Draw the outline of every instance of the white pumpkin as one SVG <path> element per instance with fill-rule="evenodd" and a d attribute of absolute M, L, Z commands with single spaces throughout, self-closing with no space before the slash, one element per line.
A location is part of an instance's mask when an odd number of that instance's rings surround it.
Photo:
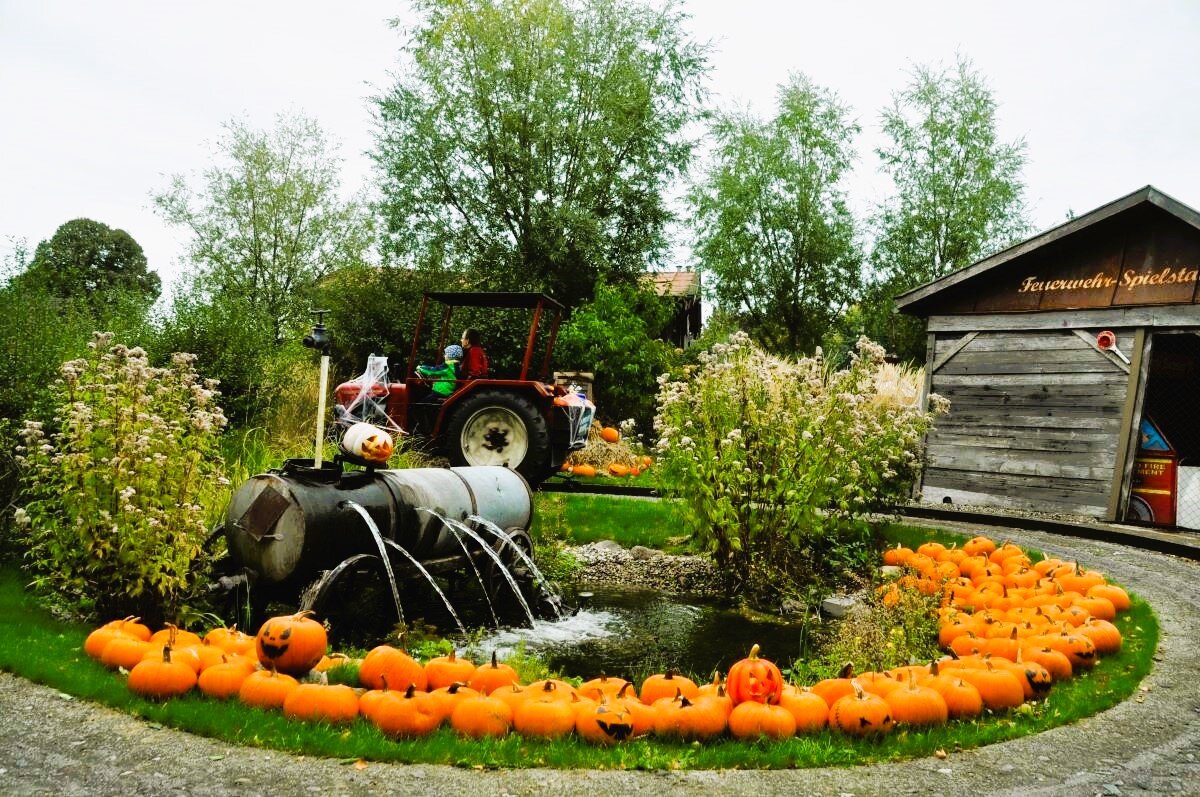
<path fill-rule="evenodd" d="M 393 452 L 394 448 L 394 441 L 388 432 L 374 425 L 362 422 L 358 422 L 349 427 L 342 438 L 340 444 L 343 451 L 352 456 L 358 457 L 374 464 L 385 464 Z"/>

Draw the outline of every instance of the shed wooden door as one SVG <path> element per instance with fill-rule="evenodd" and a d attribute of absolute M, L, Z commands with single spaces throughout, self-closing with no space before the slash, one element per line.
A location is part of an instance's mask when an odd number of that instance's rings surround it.
<path fill-rule="evenodd" d="M 1008 332 L 986 331 L 937 336 L 931 363 L 930 390 L 951 400 L 949 415 L 941 416 L 927 438 L 926 467 L 922 481 L 923 501 L 992 506 L 1103 517 L 1107 512 L 1122 427 L 1122 414 L 1129 382 L 1129 366 L 1116 356 L 1095 347 L 1094 333 L 1071 330 Z"/>

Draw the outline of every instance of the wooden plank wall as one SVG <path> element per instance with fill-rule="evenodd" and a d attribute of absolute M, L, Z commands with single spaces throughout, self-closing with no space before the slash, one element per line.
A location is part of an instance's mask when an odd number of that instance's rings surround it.
<path fill-rule="evenodd" d="M 937 332 L 934 364 L 959 347 L 931 376 L 931 391 L 951 400 L 950 414 L 939 418 L 927 439 L 926 466 L 922 481 L 922 501 L 993 506 L 1104 517 L 1107 512 L 1128 381 L 1127 372 L 1070 330 L 980 331 L 963 347 L 963 332 Z"/>

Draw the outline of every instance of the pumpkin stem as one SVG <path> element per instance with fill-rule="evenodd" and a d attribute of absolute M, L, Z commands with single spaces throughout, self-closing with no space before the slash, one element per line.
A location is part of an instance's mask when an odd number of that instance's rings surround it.
<path fill-rule="evenodd" d="M 754 643 L 747 657 L 750 660 L 757 660 L 760 649 L 760 644 Z"/>
<path fill-rule="evenodd" d="M 685 708 L 694 705 L 686 696 L 679 695 L 680 699 L 680 707 Z"/>
<path fill-rule="evenodd" d="M 383 691 L 388 691 L 388 683 L 386 674 L 380 674 L 380 678 L 383 685 Z"/>
<path fill-rule="evenodd" d="M 631 688 L 632 684 L 630 682 L 626 682 L 619 690 L 617 694 L 617 699 L 626 699 L 626 691 Z"/>
<path fill-rule="evenodd" d="M 415 683 L 410 683 L 405 692 L 405 698 L 410 699 L 414 697 L 416 689 Z"/>
<path fill-rule="evenodd" d="M 552 680 L 548 679 L 544 682 L 543 691 L 548 692 L 554 691 L 557 688 L 555 683 Z"/>
<path fill-rule="evenodd" d="M 450 662 L 456 662 L 456 651 L 452 648 L 447 657 Z"/>
<path fill-rule="evenodd" d="M 838 678 L 851 678 L 854 673 L 854 669 L 853 662 L 847 661 L 842 667 L 839 672 Z"/>
<path fill-rule="evenodd" d="M 494 670 L 498 668 L 497 654 L 495 650 L 493 650 L 491 656 L 491 666 Z"/>
<path fill-rule="evenodd" d="M 162 659 L 164 663 L 171 663 L 171 647 L 168 645 L 164 645 L 163 650 L 163 657 Z"/>

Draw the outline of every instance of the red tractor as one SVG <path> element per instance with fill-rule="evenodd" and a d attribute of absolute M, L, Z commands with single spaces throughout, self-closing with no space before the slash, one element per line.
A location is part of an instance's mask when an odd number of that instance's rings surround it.
<path fill-rule="evenodd" d="M 501 465 L 517 471 L 532 485 L 537 485 L 556 470 L 570 452 L 584 447 L 596 407 L 581 394 L 547 381 L 551 356 L 564 307 L 552 298 L 540 293 L 494 292 L 426 292 L 422 300 L 403 382 L 389 380 L 383 368 L 369 369 L 362 378 L 341 384 L 334 390 L 342 422 L 362 420 L 415 435 L 459 466 Z M 532 314 L 526 346 L 516 378 L 503 378 L 491 372 L 486 377 L 456 380 L 454 392 L 444 398 L 432 390 L 433 379 L 417 375 L 418 352 L 422 350 L 422 330 L 431 302 L 444 308 L 436 351 L 441 352 L 450 340 L 452 316 L 456 307 L 530 310 Z M 531 376 L 531 366 L 539 336 L 539 326 L 549 320 L 545 353 L 537 373 Z"/>

